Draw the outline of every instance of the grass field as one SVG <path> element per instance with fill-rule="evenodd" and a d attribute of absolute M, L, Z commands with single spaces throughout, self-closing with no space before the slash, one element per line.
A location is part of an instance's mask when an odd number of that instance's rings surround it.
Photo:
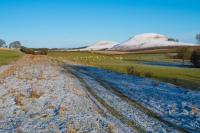
<path fill-rule="evenodd" d="M 196 68 L 179 68 L 173 67 L 159 66 L 155 66 L 140 64 L 136 63 L 136 61 L 149 61 L 176 62 L 181 62 L 181 60 L 168 58 L 170 54 L 174 54 L 174 50 L 169 52 L 169 49 L 166 53 L 166 51 L 149 52 L 145 53 L 145 52 L 116 55 L 109 55 L 91 52 L 49 52 L 49 56 L 61 59 L 62 60 L 68 60 L 85 65 L 98 67 L 101 68 L 107 69 L 118 72 L 127 73 L 128 68 L 132 66 L 136 72 L 136 75 L 138 75 L 142 77 L 146 77 L 156 79 L 162 81 L 168 82 L 180 86 L 184 87 L 188 89 L 196 90 L 200 90 L 200 69 Z"/>
<path fill-rule="evenodd" d="M 3 65 L 10 63 L 10 62 L 15 60 L 22 56 L 23 54 L 20 52 L 16 50 L 2 49 L 0 47 L 0 66 Z"/>

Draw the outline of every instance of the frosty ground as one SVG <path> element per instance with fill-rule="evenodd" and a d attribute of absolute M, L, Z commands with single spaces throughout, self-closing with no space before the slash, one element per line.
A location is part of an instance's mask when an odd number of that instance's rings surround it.
<path fill-rule="evenodd" d="M 91 67 L 86 67 L 72 64 L 68 62 L 62 62 L 46 56 L 36 56 L 26 55 L 17 61 L 6 66 L 0 67 L 0 132 L 68 132 L 72 133 L 77 132 L 97 132 L 101 133 L 108 132 L 117 132 L 121 133 L 130 132 L 200 132 L 200 93 L 179 88 L 173 85 L 159 82 L 144 78 L 140 78 L 123 74 L 115 73 Z"/>
<path fill-rule="evenodd" d="M 51 60 L 46 57 L 26 56 L 14 63 L 5 70 L 1 76 L 0 94 L 0 132 L 13 132 L 17 131 L 28 132 L 75 132 L 110 132 L 114 131 L 121 132 L 134 132 L 133 129 L 124 124 L 119 120 L 114 117 L 108 113 L 106 109 L 100 105 L 96 101 L 84 88 L 81 84 L 78 79 L 68 72 L 63 70 L 63 69 Z"/>

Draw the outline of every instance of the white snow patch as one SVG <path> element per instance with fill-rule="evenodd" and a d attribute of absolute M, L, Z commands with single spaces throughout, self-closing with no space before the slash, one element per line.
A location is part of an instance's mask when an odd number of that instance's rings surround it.
<path fill-rule="evenodd" d="M 117 42 L 107 41 L 100 41 L 98 42 L 97 42 L 87 47 L 88 48 L 81 49 L 81 51 L 85 51 L 98 50 L 102 50 L 109 49 L 116 45 L 117 44 L 119 44 Z"/>

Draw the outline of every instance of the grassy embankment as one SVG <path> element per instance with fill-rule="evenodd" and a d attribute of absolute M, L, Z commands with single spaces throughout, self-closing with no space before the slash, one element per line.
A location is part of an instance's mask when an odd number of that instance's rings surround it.
<path fill-rule="evenodd" d="M 80 63 L 86 65 L 93 66 L 119 72 L 126 73 L 127 73 L 127 71 L 128 67 L 133 66 L 134 70 L 135 71 L 142 77 L 147 77 L 174 84 L 190 89 L 196 90 L 200 90 L 200 69 L 196 68 L 181 68 L 171 67 L 159 66 L 155 66 L 140 64 L 136 63 L 136 61 L 154 61 L 175 62 L 179 61 L 180 62 L 181 60 L 174 59 L 168 58 L 170 53 L 171 54 L 172 54 L 176 51 L 156 51 L 152 52 L 147 52 L 133 53 L 117 55 L 108 55 L 96 53 L 88 52 L 49 52 L 49 56 L 57 58 L 64 60 L 68 60 L 72 61 L 76 63 Z"/>
<path fill-rule="evenodd" d="M 13 61 L 19 58 L 23 55 L 22 53 L 16 50 L 2 49 L 0 47 L 0 66 L 3 65 L 5 65 L 11 62 L 12 61 Z"/>

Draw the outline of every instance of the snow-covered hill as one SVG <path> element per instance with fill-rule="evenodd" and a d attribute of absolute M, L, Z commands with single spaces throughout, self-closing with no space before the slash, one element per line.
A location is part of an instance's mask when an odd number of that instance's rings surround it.
<path fill-rule="evenodd" d="M 109 50 L 117 50 L 121 51 L 132 50 L 144 49 L 160 47 L 175 46 L 185 46 L 190 45 L 190 46 L 194 44 L 183 43 L 179 42 L 172 41 L 171 42 L 169 38 L 163 35 L 152 33 L 147 33 L 143 34 L 137 35 L 124 42 L 123 42 L 120 44 L 116 45 Z"/>
<path fill-rule="evenodd" d="M 85 51 L 96 50 L 106 50 L 111 48 L 117 44 L 119 44 L 117 42 L 107 41 L 101 41 L 97 42 L 87 47 L 88 48 L 81 49 L 81 51 Z"/>

